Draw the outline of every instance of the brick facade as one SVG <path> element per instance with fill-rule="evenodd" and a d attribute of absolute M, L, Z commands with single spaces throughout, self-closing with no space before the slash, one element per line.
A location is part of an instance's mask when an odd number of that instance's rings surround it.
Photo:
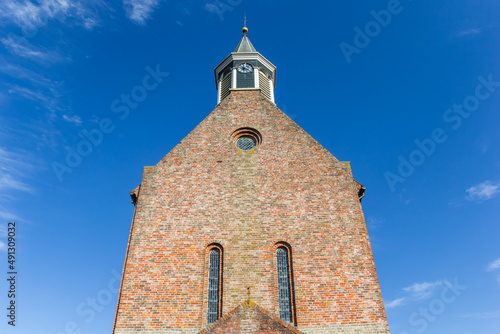
<path fill-rule="evenodd" d="M 295 327 L 304 333 L 388 333 L 388 327 L 363 214 L 358 195 L 361 185 L 354 180 L 348 163 L 340 162 L 293 121 L 256 90 L 248 91 L 234 91 L 168 154 L 155 166 L 145 168 L 140 188 L 134 190 L 136 204 L 115 321 L 114 334 L 147 333 L 198 333 L 206 328 L 208 248 L 216 244 L 223 249 L 222 282 L 222 314 L 226 315 L 242 305 L 245 300 L 251 300 L 272 315 L 278 316 L 276 265 L 276 246 L 285 243 L 291 250 L 291 264 L 293 271 L 293 302 Z M 234 131 L 241 128 L 253 128 L 262 135 L 262 141 L 255 149 L 248 151 L 237 149 L 232 138 Z"/>

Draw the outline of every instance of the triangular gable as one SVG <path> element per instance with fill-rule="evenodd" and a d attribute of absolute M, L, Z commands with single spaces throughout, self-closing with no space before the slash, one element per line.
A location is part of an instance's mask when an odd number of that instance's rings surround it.
<path fill-rule="evenodd" d="M 266 310 L 249 300 L 241 304 L 214 323 L 202 330 L 199 334 L 232 333 L 250 334 L 257 333 L 277 333 L 288 334 L 292 333 L 299 334 L 304 334 L 291 325 L 276 317 Z"/>
<path fill-rule="evenodd" d="M 264 137 L 264 142 L 272 143 L 270 149 L 273 155 L 283 160 L 295 161 L 311 159 L 319 164 L 331 166 L 338 165 L 339 161 L 310 135 L 275 105 L 264 97 L 257 91 L 235 91 L 220 104 L 165 156 L 157 165 L 170 164 L 178 165 L 187 162 L 199 162 L 200 153 L 205 157 L 222 157 L 228 153 L 230 143 L 228 139 L 236 128 L 254 128 L 261 132 Z"/>

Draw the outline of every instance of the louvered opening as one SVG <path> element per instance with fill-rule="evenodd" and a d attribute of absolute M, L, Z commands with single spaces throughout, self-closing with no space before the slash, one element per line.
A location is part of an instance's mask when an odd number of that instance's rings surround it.
<path fill-rule="evenodd" d="M 259 86 L 261 90 L 261 92 L 267 99 L 272 100 L 271 93 L 270 79 L 261 71 L 259 71 Z"/>
<path fill-rule="evenodd" d="M 221 101 L 227 97 L 230 93 L 231 83 L 231 72 L 229 72 L 222 80 L 221 84 L 220 93 L 220 101 Z"/>

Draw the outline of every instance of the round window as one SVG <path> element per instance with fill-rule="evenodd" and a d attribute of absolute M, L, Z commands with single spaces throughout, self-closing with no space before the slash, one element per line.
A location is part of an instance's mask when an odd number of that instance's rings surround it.
<path fill-rule="evenodd" d="M 234 131 L 231 136 L 230 139 L 234 146 L 240 150 L 249 151 L 254 149 L 261 144 L 262 140 L 262 136 L 257 130 L 250 128 L 240 128 Z"/>
<path fill-rule="evenodd" d="M 242 136 L 237 140 L 236 145 L 239 149 L 245 150 L 249 150 L 253 149 L 256 145 L 257 144 L 255 138 L 254 138 L 251 136 Z"/>

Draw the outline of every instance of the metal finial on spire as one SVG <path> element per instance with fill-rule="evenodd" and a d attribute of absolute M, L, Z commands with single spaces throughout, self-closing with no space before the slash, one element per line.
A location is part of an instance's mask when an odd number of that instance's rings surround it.
<path fill-rule="evenodd" d="M 246 27 L 247 21 L 246 14 L 245 12 L 243 23 L 244 21 L 244 26 L 242 30 L 242 31 L 245 35 L 248 31 L 248 28 Z"/>

